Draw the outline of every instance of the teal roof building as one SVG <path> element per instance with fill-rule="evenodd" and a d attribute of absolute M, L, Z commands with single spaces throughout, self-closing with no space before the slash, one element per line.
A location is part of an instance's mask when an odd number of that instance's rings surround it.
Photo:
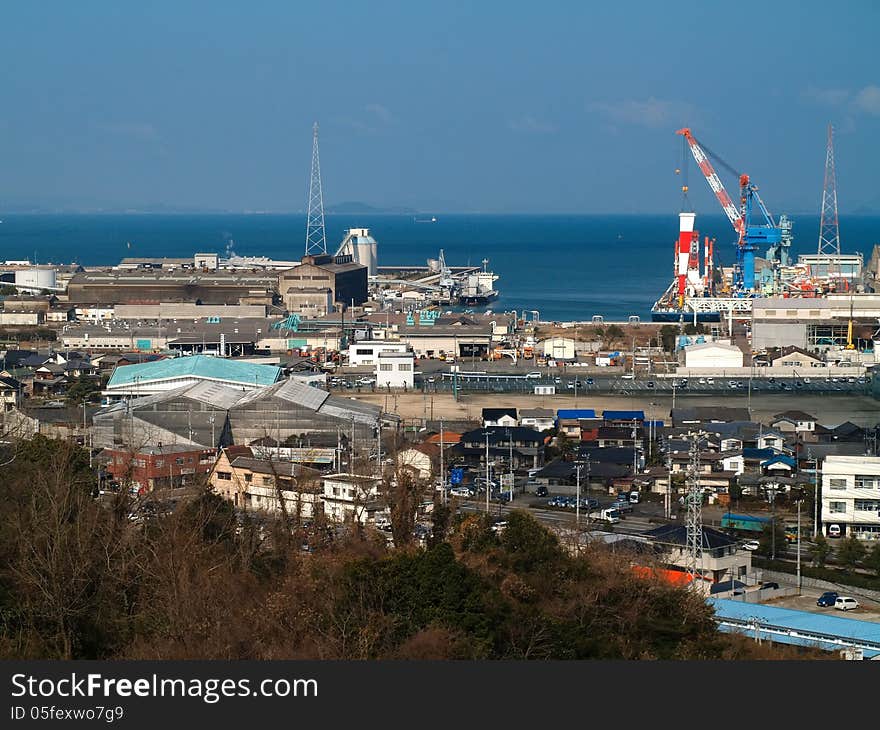
<path fill-rule="evenodd" d="M 194 355 L 116 367 L 103 394 L 111 398 L 151 395 L 206 381 L 219 383 L 247 390 L 259 389 L 277 382 L 282 377 L 282 369 L 276 365 L 253 363 L 202 355 Z"/>

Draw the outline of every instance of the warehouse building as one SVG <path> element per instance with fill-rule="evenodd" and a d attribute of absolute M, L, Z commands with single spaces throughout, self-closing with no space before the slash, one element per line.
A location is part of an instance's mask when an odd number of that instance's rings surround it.
<path fill-rule="evenodd" d="M 258 389 L 278 381 L 281 376 L 281 369 L 276 365 L 265 365 L 200 355 L 195 355 L 116 367 L 103 394 L 110 399 L 138 397 L 171 391 L 205 381 L 235 387 L 239 392 Z"/>
<path fill-rule="evenodd" d="M 368 300 L 367 285 L 367 267 L 354 262 L 351 256 L 339 256 L 319 255 L 303 257 L 301 264 L 278 275 L 278 289 L 287 310 L 312 317 L 324 316 L 338 304 L 346 307 L 359 306 Z"/>
<path fill-rule="evenodd" d="M 396 425 L 398 418 L 383 414 L 378 406 L 331 395 L 325 391 L 293 380 L 284 380 L 256 390 L 206 380 L 197 384 L 116 403 L 101 410 L 95 415 L 94 437 L 96 446 L 110 447 L 118 445 L 192 444 L 207 447 L 262 444 L 299 445 L 314 437 L 322 442 L 353 438 L 356 449 L 374 443 L 380 422 Z"/>
<path fill-rule="evenodd" d="M 170 269 L 158 269 L 154 271 L 144 270 L 122 270 L 79 273 L 73 276 L 68 286 L 68 296 L 71 304 L 155 304 L 169 302 L 183 302 L 201 304 L 245 304 L 270 305 L 274 303 L 277 277 L 269 272 L 213 271 Z"/>

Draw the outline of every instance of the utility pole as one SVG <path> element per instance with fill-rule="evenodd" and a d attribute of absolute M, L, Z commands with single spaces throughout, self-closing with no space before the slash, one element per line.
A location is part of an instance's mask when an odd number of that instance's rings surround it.
<path fill-rule="evenodd" d="M 486 466 L 486 482 L 485 486 L 486 494 L 486 513 L 489 514 L 490 510 L 490 477 L 489 454 L 489 437 L 490 433 L 487 428 L 485 432 L 486 448 L 485 454 Z"/>
<path fill-rule="evenodd" d="M 443 504 L 445 505 L 447 500 L 445 475 L 444 454 L 444 430 L 443 421 L 441 418 L 440 423 L 440 467 L 441 489 L 441 496 Z"/>
<path fill-rule="evenodd" d="M 581 540 L 580 525 L 580 505 L 581 501 L 580 494 L 581 481 L 580 477 L 581 473 L 581 465 L 580 461 L 576 461 L 576 528 L 575 528 L 577 544 L 577 550 L 579 553 Z"/>
<path fill-rule="evenodd" d="M 509 480 L 510 500 L 511 504 L 514 500 L 514 478 L 513 455 L 513 443 L 510 429 L 508 428 L 507 432 L 509 444 Z"/>
<path fill-rule="evenodd" d="M 797 581 L 799 595 L 802 588 L 801 563 L 801 498 L 797 502 Z"/>

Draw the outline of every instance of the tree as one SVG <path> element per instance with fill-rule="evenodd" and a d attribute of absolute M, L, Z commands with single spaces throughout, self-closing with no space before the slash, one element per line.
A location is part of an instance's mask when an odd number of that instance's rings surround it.
<path fill-rule="evenodd" d="M 773 557 L 784 551 L 786 543 L 784 528 L 779 519 L 775 519 L 765 526 L 760 539 L 758 552 L 767 557 Z"/>
<path fill-rule="evenodd" d="M 605 332 L 605 336 L 609 344 L 613 344 L 615 341 L 624 337 L 624 331 L 617 324 L 613 324 L 607 327 Z"/>
<path fill-rule="evenodd" d="M 880 578 L 880 544 L 875 544 L 863 562 L 864 566 L 874 572 Z"/>
<path fill-rule="evenodd" d="M 663 325 L 660 330 L 660 336 L 663 349 L 667 352 L 672 353 L 674 350 L 678 333 L 678 328 L 674 325 Z"/>
<path fill-rule="evenodd" d="M 825 536 L 820 533 L 815 537 L 815 545 L 810 549 L 811 558 L 816 565 L 820 567 L 824 567 L 828 557 L 831 552 L 831 548 Z"/>
<path fill-rule="evenodd" d="M 843 565 L 847 572 L 851 572 L 863 558 L 866 552 L 865 548 L 859 540 L 853 536 L 851 536 L 843 540 L 838 550 L 838 560 Z"/>

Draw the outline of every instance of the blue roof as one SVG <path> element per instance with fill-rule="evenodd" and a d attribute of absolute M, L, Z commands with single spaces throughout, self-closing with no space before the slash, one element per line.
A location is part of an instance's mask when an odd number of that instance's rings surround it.
<path fill-rule="evenodd" d="M 710 598 L 708 602 L 715 607 L 716 617 L 748 622 L 757 620 L 760 624 L 798 632 L 801 636 L 785 637 L 774 634 L 772 640 L 801 645 L 821 644 L 825 648 L 843 648 L 834 640 L 846 640 L 876 645 L 876 650 L 870 654 L 880 653 L 880 623 L 758 604 L 754 604 L 728 599 Z M 823 638 L 829 641 L 823 642 Z"/>
<path fill-rule="evenodd" d="M 630 410 L 632 411 L 605 410 L 603 413 L 603 419 L 624 420 L 639 420 L 644 421 L 645 417 L 644 411 Z"/>
<path fill-rule="evenodd" d="M 108 383 L 108 389 L 139 383 L 145 384 L 150 382 L 190 376 L 205 379 L 227 381 L 245 384 L 263 386 L 272 384 L 280 378 L 281 370 L 278 366 L 258 364 L 202 355 L 194 355 L 116 367 Z"/>
<path fill-rule="evenodd" d="M 766 448 L 764 449 L 760 449 L 752 447 L 747 447 L 743 449 L 743 455 L 745 458 L 756 459 L 768 459 L 778 454 L 778 452 L 772 449 Z"/>
<path fill-rule="evenodd" d="M 763 462 L 762 461 L 762 466 L 766 466 L 777 463 L 782 463 L 787 465 L 793 469 L 796 465 L 796 461 L 791 457 L 782 454 L 778 454 Z"/>
<path fill-rule="evenodd" d="M 772 521 L 770 517 L 766 517 L 747 515 L 737 514 L 726 512 L 722 515 L 723 518 L 727 518 L 735 520 L 750 520 L 763 522 L 768 523 Z"/>
<path fill-rule="evenodd" d="M 577 419 L 596 418 L 595 409 L 559 409 L 557 412 L 557 418 L 562 419 Z"/>

